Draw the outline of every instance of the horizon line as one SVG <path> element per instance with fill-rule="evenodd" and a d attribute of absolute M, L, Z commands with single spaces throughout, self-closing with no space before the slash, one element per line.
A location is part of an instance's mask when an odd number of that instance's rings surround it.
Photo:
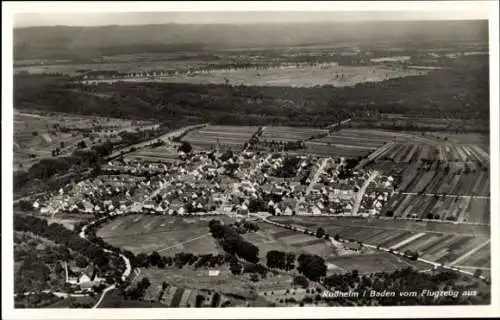
<path fill-rule="evenodd" d="M 270 21 L 266 22 L 242 22 L 238 23 L 234 22 L 212 22 L 210 23 L 206 22 L 202 23 L 190 22 L 175 22 L 153 23 L 123 24 L 116 24 L 82 25 L 61 24 L 47 25 L 14 26 L 13 29 L 45 28 L 67 27 L 68 28 L 88 28 L 111 27 L 130 27 L 151 26 L 174 25 L 205 26 L 209 25 L 246 26 L 269 25 L 303 25 L 307 24 L 311 25 L 316 24 L 349 24 L 372 23 L 404 23 L 433 22 L 486 22 L 490 20 L 487 18 L 474 18 L 466 19 L 468 18 L 458 19 L 451 18 L 449 19 L 445 18 L 433 19 L 431 18 L 427 19 L 418 19 L 394 20 L 390 19 L 370 20 L 353 20 L 349 21 L 345 20 L 339 21 L 298 21 L 294 22 L 286 21 L 281 22 L 279 21 L 274 22 Z"/>

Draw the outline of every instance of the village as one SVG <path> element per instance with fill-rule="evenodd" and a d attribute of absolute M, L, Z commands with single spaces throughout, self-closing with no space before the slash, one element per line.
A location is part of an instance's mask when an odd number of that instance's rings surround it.
<path fill-rule="evenodd" d="M 67 186 L 33 201 L 33 208 L 45 215 L 53 216 L 60 212 L 95 214 L 121 214 L 125 212 L 147 212 L 165 215 L 179 215 L 213 213 L 224 214 L 235 213 L 246 216 L 249 212 L 267 212 L 273 215 L 377 215 L 394 190 L 393 178 L 379 175 L 373 180 L 373 172 L 350 168 L 343 158 L 320 158 L 312 156 L 299 156 L 282 153 L 265 153 L 246 151 L 240 152 L 213 150 L 209 152 L 179 152 L 176 162 L 166 163 L 141 161 L 124 158 L 115 159 L 100 167 L 100 175 Z"/>

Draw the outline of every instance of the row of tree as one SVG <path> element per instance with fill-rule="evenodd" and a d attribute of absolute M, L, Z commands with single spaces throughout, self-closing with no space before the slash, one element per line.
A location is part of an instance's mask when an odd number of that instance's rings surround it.
<path fill-rule="evenodd" d="M 228 253 L 239 257 L 249 262 L 256 263 L 259 261 L 259 249 L 258 247 L 243 239 L 236 229 L 229 225 L 225 225 L 218 220 L 212 219 L 209 223 L 209 229 L 213 237 L 218 240 L 223 249 Z"/>

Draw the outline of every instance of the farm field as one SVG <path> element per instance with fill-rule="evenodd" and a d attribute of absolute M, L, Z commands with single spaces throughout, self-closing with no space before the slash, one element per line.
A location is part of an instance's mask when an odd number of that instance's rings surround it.
<path fill-rule="evenodd" d="M 378 155 L 374 160 L 384 160 L 399 163 L 417 163 L 423 160 L 439 160 L 449 162 L 471 162 L 480 163 L 488 166 L 490 157 L 487 150 L 485 150 L 483 146 L 472 144 L 438 143 L 440 142 L 430 143 L 426 143 L 423 141 L 419 143 L 395 143 L 380 153 Z"/>
<path fill-rule="evenodd" d="M 332 236 L 338 233 L 341 238 L 353 240 L 386 248 L 392 248 L 402 252 L 408 249 L 419 252 L 420 257 L 428 260 L 446 264 L 451 263 L 471 250 L 484 243 L 489 239 L 489 225 L 461 225 L 433 222 L 419 222 L 396 220 L 388 220 L 344 218 L 338 219 L 326 217 L 272 217 L 272 221 L 303 226 L 313 230 L 321 226 L 328 233 Z M 489 260 L 489 255 L 482 258 Z"/>
<path fill-rule="evenodd" d="M 137 254 L 142 252 L 149 253 L 156 251 L 163 255 L 173 255 L 178 252 L 183 251 L 199 254 L 216 253 L 220 252 L 215 240 L 211 237 L 208 227 L 208 222 L 214 217 L 184 217 L 162 216 L 136 215 L 130 215 L 128 216 L 118 217 L 98 230 L 97 235 L 114 246 L 120 247 L 131 251 Z M 227 220 L 231 219 L 221 216 L 217 219 Z"/>
<path fill-rule="evenodd" d="M 481 266 L 486 268 L 490 268 L 491 261 L 489 257 L 490 257 L 491 251 L 491 246 L 489 242 L 488 244 L 482 247 L 464 259 L 457 262 L 456 265 L 462 267 L 472 267 Z"/>
<path fill-rule="evenodd" d="M 410 267 L 421 270 L 426 270 L 431 268 L 428 264 L 403 258 L 389 253 L 385 253 L 378 253 L 345 257 L 335 257 L 328 260 L 326 262 L 333 265 L 337 268 L 333 268 L 329 273 L 342 273 L 351 272 L 356 269 L 361 274 L 380 272 L 391 272 L 403 268 Z"/>
<path fill-rule="evenodd" d="M 310 154 L 322 157 L 337 157 L 354 158 L 363 157 L 368 155 L 375 149 L 360 147 L 349 145 L 331 144 L 319 141 L 307 141 L 305 144 L 306 148 L 297 153 Z"/>
<path fill-rule="evenodd" d="M 451 220 L 459 222 L 469 222 L 485 224 L 489 224 L 490 220 L 490 198 L 473 198 L 468 196 L 460 197 L 435 196 L 411 194 L 397 194 L 392 197 L 381 211 L 381 215 L 389 215 L 400 218 L 442 219 L 447 220 Z"/>
<path fill-rule="evenodd" d="M 210 293 L 206 291 L 201 291 L 194 289 L 180 287 L 168 284 L 164 289 L 163 286 L 163 282 L 158 282 L 156 278 L 155 281 L 146 291 L 144 297 L 145 301 L 158 302 L 165 306 L 163 307 L 179 308 L 202 307 L 202 303 L 204 307 L 218 307 L 222 304 L 228 300 L 223 297 L 221 298 L 220 294 L 214 299 L 215 293 Z M 203 299 L 203 302 L 197 300 L 200 295 Z"/>
<path fill-rule="evenodd" d="M 182 138 L 182 140 L 190 143 L 195 151 L 200 151 L 214 148 L 219 144 L 221 149 L 225 149 L 230 148 L 235 151 L 241 150 L 246 142 L 248 142 L 254 133 L 258 130 L 258 126 L 207 126 L 200 129 L 191 131 Z"/>
<path fill-rule="evenodd" d="M 155 147 L 156 148 L 150 147 L 142 148 L 134 152 L 128 153 L 124 156 L 126 159 L 133 160 L 148 162 L 172 163 L 179 160 L 177 149 L 175 146 L 167 146 L 163 146 Z"/>
<path fill-rule="evenodd" d="M 241 69 L 227 70 L 221 69 L 202 72 L 196 72 L 153 78 L 129 78 L 119 79 L 123 81 L 166 82 L 204 84 L 223 84 L 228 83 L 232 85 L 263 86 L 281 86 L 304 87 L 311 87 L 319 85 L 329 85 L 337 87 L 349 86 L 353 86 L 359 83 L 370 82 L 378 82 L 388 79 L 412 76 L 424 75 L 428 72 L 424 70 L 393 68 L 375 65 L 371 66 L 343 66 L 333 65 L 323 66 L 319 65 L 307 66 L 274 67 L 262 69 Z M 96 82 L 102 81 L 108 82 L 117 80 L 97 80 Z"/>
<path fill-rule="evenodd" d="M 350 138 L 354 140 L 367 140 L 376 143 L 380 146 L 384 144 L 384 142 L 406 142 L 410 140 L 412 136 L 396 132 L 385 130 L 369 129 L 344 128 L 332 134 L 332 136 L 343 138 Z"/>
<path fill-rule="evenodd" d="M 380 130 L 364 129 L 342 129 L 327 136 L 317 139 L 313 139 L 306 142 L 306 148 L 305 152 L 315 154 L 321 156 L 334 156 L 350 158 L 356 158 L 368 156 L 386 144 L 395 141 L 406 141 L 409 139 L 407 136 L 394 132 Z"/>
<path fill-rule="evenodd" d="M 488 237 L 480 236 L 456 235 L 448 234 L 430 233 L 421 237 L 402 246 L 398 250 L 404 251 L 409 249 L 410 250 L 419 252 L 419 256 L 427 260 L 434 261 L 439 263 L 450 264 L 471 250 L 481 245 L 488 240 Z M 475 261 L 481 263 L 485 263 L 490 260 L 489 255 L 486 255 L 484 261 Z M 475 265 L 480 267 L 485 266 L 480 264 L 481 265 Z"/>
<path fill-rule="evenodd" d="M 437 132 L 418 132 L 402 131 L 406 133 L 418 135 L 423 137 L 427 139 L 432 139 L 438 142 L 443 142 L 443 137 L 446 137 L 446 142 L 455 144 L 464 145 L 477 145 L 484 149 L 489 153 L 490 136 L 486 134 L 474 133 L 471 132 L 467 133 L 443 132 L 435 133 Z"/>
<path fill-rule="evenodd" d="M 406 186 L 400 191 L 409 192 L 422 192 L 426 194 L 439 194 L 456 195 L 479 196 L 490 196 L 490 175 L 488 171 L 474 172 L 458 174 L 455 175 L 451 174 L 446 174 L 442 172 L 431 172 L 426 175 L 432 175 L 427 184 L 421 183 L 421 189 L 414 188 L 416 182 L 418 182 L 418 177 L 414 182 L 409 176 L 407 181 L 413 182 L 411 185 Z"/>
<path fill-rule="evenodd" d="M 450 234 L 463 234 L 468 235 L 473 234 L 477 236 L 482 235 L 489 237 L 490 233 L 490 225 L 484 225 L 458 224 L 427 221 L 396 220 L 392 219 L 371 219 L 351 217 L 331 217 L 325 216 L 317 217 L 297 216 L 293 217 L 275 216 L 268 219 L 281 223 L 300 225 L 306 227 L 311 230 L 321 227 L 325 228 L 336 229 L 351 227 L 363 228 L 368 232 L 375 230 L 398 231 L 423 232 L 452 233 Z"/>
<path fill-rule="evenodd" d="M 263 127 L 261 136 L 259 138 L 260 141 L 269 141 L 267 142 L 276 141 L 281 141 L 285 142 L 292 141 L 303 141 L 308 139 L 314 136 L 328 133 L 328 131 L 323 129 L 308 127 L 291 127 L 281 126 L 277 127 L 273 126 L 266 126 Z"/>

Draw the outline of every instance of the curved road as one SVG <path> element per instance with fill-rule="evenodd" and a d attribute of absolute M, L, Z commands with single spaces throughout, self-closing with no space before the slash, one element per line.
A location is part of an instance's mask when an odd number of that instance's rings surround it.
<path fill-rule="evenodd" d="M 130 274 L 132 270 L 132 267 L 130 261 L 125 255 L 121 254 L 118 255 L 124 260 L 126 268 L 125 269 L 121 277 L 122 281 L 126 280 Z M 98 222 L 105 219 L 107 217 L 103 217 L 103 218 L 93 221 L 82 227 L 82 229 L 79 235 L 82 239 L 88 240 L 86 236 L 86 231 L 89 226 L 93 225 Z M 108 292 L 116 288 L 116 284 L 112 284 L 103 290 L 100 298 L 97 302 L 92 308 L 97 308 L 107 293 Z M 112 251 L 107 249 L 103 249 L 104 252 L 112 254 Z"/>

